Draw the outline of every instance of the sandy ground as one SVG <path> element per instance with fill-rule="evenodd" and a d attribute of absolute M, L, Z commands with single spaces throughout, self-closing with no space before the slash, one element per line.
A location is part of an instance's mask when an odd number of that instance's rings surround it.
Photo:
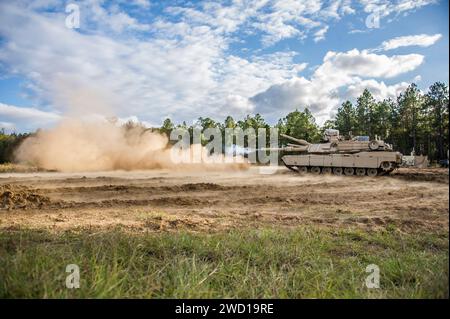
<path fill-rule="evenodd" d="M 305 224 L 317 224 L 335 227 L 355 226 L 365 229 L 379 229 L 385 227 L 394 227 L 406 232 L 449 229 L 449 177 L 447 169 L 399 169 L 389 176 L 374 177 L 301 176 L 281 167 L 276 174 L 265 175 L 260 173 L 256 166 L 244 171 L 198 171 L 188 172 L 161 170 L 126 172 L 122 171 L 87 173 L 16 173 L 0 174 L 0 229 L 41 228 L 56 231 L 85 229 L 100 230 L 119 228 L 135 232 L 188 230 L 197 231 L 214 231 L 239 227 L 281 226 L 290 227 Z"/>

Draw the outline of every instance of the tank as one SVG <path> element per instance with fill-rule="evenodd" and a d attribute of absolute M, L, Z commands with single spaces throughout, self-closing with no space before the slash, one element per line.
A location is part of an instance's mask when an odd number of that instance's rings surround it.
<path fill-rule="evenodd" d="M 344 175 L 373 176 L 389 174 L 391 172 L 402 164 L 402 154 L 393 150 L 392 146 L 377 138 L 370 140 L 368 136 L 357 136 L 347 140 L 341 137 L 338 130 L 330 129 L 325 130 L 322 143 L 315 144 L 283 134 L 281 136 L 292 141 L 287 146 L 279 149 L 290 153 L 290 154 L 282 156 L 281 160 L 287 168 L 300 173 L 325 174 Z"/>

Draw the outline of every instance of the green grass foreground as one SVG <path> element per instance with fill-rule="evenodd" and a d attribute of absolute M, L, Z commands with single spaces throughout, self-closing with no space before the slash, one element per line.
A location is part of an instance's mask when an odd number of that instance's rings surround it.
<path fill-rule="evenodd" d="M 119 230 L 101 233 L 71 232 L 60 234 L 28 230 L 4 231 L 0 232 L 0 298 L 119 298 L 123 297 L 156 298 L 324 298 L 448 298 L 448 232 L 437 233 L 403 234 L 393 230 L 370 232 L 358 230 L 341 230 L 311 227 L 291 229 L 248 229 L 212 234 L 187 232 L 134 234 L 126 233 Z M 69 289 L 65 287 L 66 264 L 77 264 L 80 268 L 80 289 Z M 366 269 L 367 264 L 377 264 L 380 269 L 380 289 L 369 289 L 365 287 Z"/>

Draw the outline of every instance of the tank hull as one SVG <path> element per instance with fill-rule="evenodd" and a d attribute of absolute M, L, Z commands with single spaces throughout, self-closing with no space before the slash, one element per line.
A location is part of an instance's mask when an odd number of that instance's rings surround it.
<path fill-rule="evenodd" d="M 379 151 L 375 152 L 360 152 L 352 154 L 315 154 L 293 155 L 286 155 L 281 158 L 285 166 L 293 170 L 301 172 L 305 172 L 305 168 L 315 173 L 322 171 L 327 172 L 335 168 L 353 168 L 355 170 L 359 168 L 364 169 L 373 169 L 369 172 L 373 172 L 375 168 L 379 174 L 384 173 L 388 173 L 398 167 L 402 162 L 402 156 L 399 152 L 385 151 Z M 346 172 L 351 172 L 351 170 L 347 169 Z M 340 170 L 332 170 L 337 172 Z M 324 170 L 323 168 L 328 168 Z"/>

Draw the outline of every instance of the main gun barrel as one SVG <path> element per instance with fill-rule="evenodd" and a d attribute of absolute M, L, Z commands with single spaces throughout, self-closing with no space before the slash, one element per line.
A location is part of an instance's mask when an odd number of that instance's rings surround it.
<path fill-rule="evenodd" d="M 280 133 L 280 137 L 281 136 L 290 140 L 297 143 L 298 144 L 306 146 L 310 145 L 310 143 L 302 139 L 298 139 L 287 135 L 285 134 Z"/>
<path fill-rule="evenodd" d="M 296 152 L 305 152 L 308 150 L 308 146 L 303 146 L 297 145 L 299 146 L 291 146 L 275 148 L 262 148 L 259 150 L 266 151 L 277 151 Z"/>

